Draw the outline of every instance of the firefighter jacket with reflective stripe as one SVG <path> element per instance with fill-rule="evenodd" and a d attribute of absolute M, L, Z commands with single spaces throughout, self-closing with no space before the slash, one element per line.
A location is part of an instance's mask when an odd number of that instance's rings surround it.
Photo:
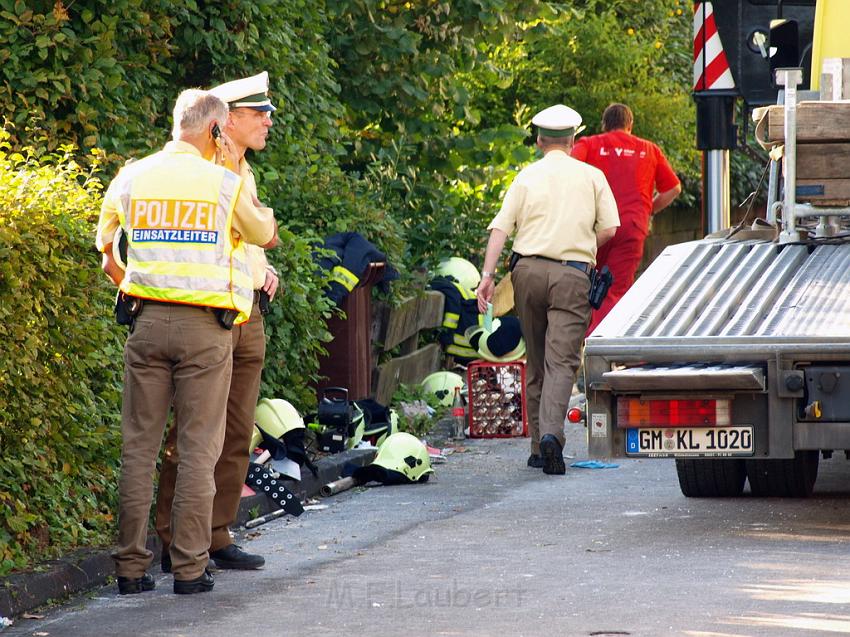
<path fill-rule="evenodd" d="M 470 327 L 479 325 L 483 323 L 483 317 L 478 310 L 476 297 L 474 292 L 465 288 L 451 277 L 438 276 L 431 281 L 429 288 L 441 292 L 445 298 L 443 326 L 439 339 L 447 353 L 451 354 L 457 358 L 471 360 L 479 358 L 477 351 L 471 347 L 465 336 L 466 330 Z"/>
<path fill-rule="evenodd" d="M 191 153 L 165 150 L 124 167 L 120 174 L 118 218 L 128 238 L 126 273 L 120 287 L 126 293 L 140 298 L 238 311 L 237 324 L 247 321 L 252 309 L 253 289 L 244 242 L 233 240 L 231 232 L 233 212 L 242 182 L 240 176 Z"/>
<path fill-rule="evenodd" d="M 387 260 L 386 255 L 378 250 L 379 249 L 357 232 L 335 233 L 325 238 L 321 247 L 335 252 L 335 256 L 314 256 L 318 264 L 323 270 L 329 271 L 329 286 L 326 295 L 340 307 L 345 298 L 359 283 L 361 278 L 371 263 L 385 263 L 384 273 L 378 285 L 386 293 L 389 289 L 389 282 L 399 278 L 399 274 Z"/>

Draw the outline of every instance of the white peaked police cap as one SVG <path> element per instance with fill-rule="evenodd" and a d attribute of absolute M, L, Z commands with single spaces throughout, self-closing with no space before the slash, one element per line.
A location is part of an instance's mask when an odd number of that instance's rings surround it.
<path fill-rule="evenodd" d="M 532 119 L 532 124 L 536 126 L 540 135 L 547 137 L 564 137 L 576 134 L 585 127 L 581 127 L 582 119 L 580 114 L 573 109 L 562 104 L 558 104 L 547 108 L 537 113 Z"/>
<path fill-rule="evenodd" d="M 268 96 L 269 79 L 267 70 L 256 75 L 228 82 L 212 88 L 209 92 L 228 104 L 230 108 L 250 108 L 260 111 L 272 112 L 276 110 Z"/>

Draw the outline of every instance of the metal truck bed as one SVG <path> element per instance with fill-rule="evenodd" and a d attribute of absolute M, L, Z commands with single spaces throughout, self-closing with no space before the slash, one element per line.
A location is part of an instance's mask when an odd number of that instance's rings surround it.
<path fill-rule="evenodd" d="M 819 450 L 850 450 L 850 303 L 850 244 L 836 239 L 780 244 L 766 240 L 703 240 L 670 246 L 656 259 L 585 342 L 585 376 L 587 392 L 588 451 L 592 457 L 632 456 L 677 457 L 678 468 L 693 468 L 723 457 L 744 456 L 752 471 L 765 474 L 786 461 L 803 468 L 806 486 Z M 723 421 L 672 421 L 689 409 L 715 409 Z M 746 436 L 742 447 L 707 450 L 715 435 Z M 742 468 L 731 461 L 710 467 L 733 467 L 736 472 L 732 492 L 739 492 Z M 696 491 L 683 487 L 685 493 L 712 493 L 705 485 Z"/>
<path fill-rule="evenodd" d="M 649 267 L 586 341 L 585 356 L 603 356 L 624 363 L 645 360 L 672 362 L 722 362 L 749 361 L 783 353 L 850 356 L 850 244 L 778 244 L 767 241 L 739 241 L 701 240 L 668 247 Z"/>

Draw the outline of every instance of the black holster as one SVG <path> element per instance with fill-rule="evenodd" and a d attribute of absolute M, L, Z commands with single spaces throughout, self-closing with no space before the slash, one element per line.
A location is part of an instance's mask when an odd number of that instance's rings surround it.
<path fill-rule="evenodd" d="M 613 275 L 606 264 L 601 270 L 593 269 L 591 273 L 591 284 L 588 296 L 589 303 L 595 310 L 600 308 L 613 282 Z"/>
<path fill-rule="evenodd" d="M 524 256 L 520 254 L 515 252 L 512 252 L 508 265 L 508 272 L 512 272 L 515 267 L 517 262 Z"/>
<path fill-rule="evenodd" d="M 232 330 L 235 320 L 239 313 L 235 310 L 219 308 L 214 308 L 213 312 L 221 326 L 227 330 Z"/>
<path fill-rule="evenodd" d="M 264 316 L 268 315 L 270 311 L 270 298 L 268 293 L 264 290 L 260 289 L 259 292 L 258 305 L 261 315 Z"/>
<path fill-rule="evenodd" d="M 123 291 L 119 290 L 116 295 L 115 308 L 115 313 L 116 323 L 120 325 L 133 326 L 135 319 L 141 312 L 143 307 L 143 303 L 142 299 L 125 294 Z"/>

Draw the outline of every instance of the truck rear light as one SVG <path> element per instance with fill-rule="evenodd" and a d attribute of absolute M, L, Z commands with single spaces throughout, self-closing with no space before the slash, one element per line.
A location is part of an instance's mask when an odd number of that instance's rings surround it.
<path fill-rule="evenodd" d="M 584 414 L 582 410 L 576 407 L 568 409 L 567 416 L 567 420 L 571 423 L 580 423 L 584 418 Z"/>
<path fill-rule="evenodd" d="M 617 400 L 617 423 L 619 428 L 653 427 L 684 427 L 727 426 L 731 425 L 731 400 L 726 399 L 716 400 L 650 400 L 624 397 Z"/>

